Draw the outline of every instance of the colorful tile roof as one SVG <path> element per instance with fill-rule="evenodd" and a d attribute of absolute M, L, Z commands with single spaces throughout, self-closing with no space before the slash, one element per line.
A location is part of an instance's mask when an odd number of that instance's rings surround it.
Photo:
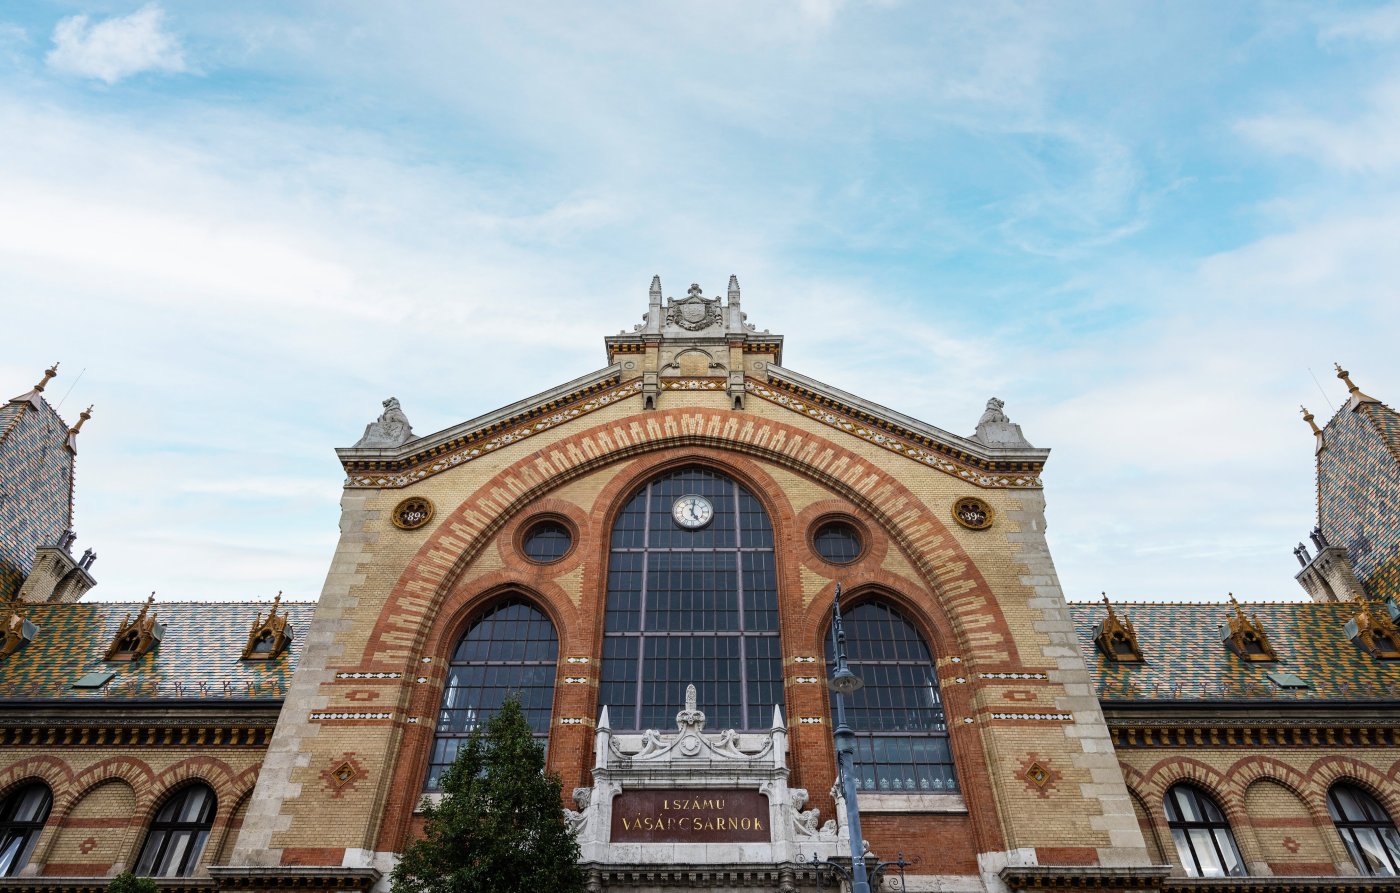
<path fill-rule="evenodd" d="M 26 605 L 25 616 L 40 628 L 38 635 L 18 653 L 0 661 L 0 702 L 10 699 L 121 700 L 162 698 L 201 699 L 235 698 L 277 701 L 284 696 L 308 633 L 315 607 L 314 603 L 283 603 L 279 610 L 287 613 L 295 634 L 289 650 L 272 661 L 244 661 L 240 658 L 256 615 L 267 615 L 271 602 L 157 602 L 151 608 L 165 632 L 156 650 L 133 662 L 107 662 L 103 658 L 124 617 L 138 614 L 140 603 L 87 603 Z M 115 678 L 97 690 L 73 689 L 72 683 L 94 671 L 115 671 Z"/>
<path fill-rule="evenodd" d="M 73 455 L 67 448 L 67 426 L 48 403 L 40 399 L 36 406 L 28 402 L 10 402 L 0 405 L 0 479 L 5 482 L 5 494 L 0 500 L 0 598 L 7 598 L 17 593 L 33 565 L 35 547 L 53 543 L 71 524 L 73 465 Z"/>
<path fill-rule="evenodd" d="M 1368 656 L 1347 638 L 1344 627 L 1357 611 L 1348 603 L 1248 603 L 1241 605 L 1249 616 L 1257 615 L 1279 659 L 1275 662 L 1250 663 L 1239 658 L 1222 641 L 1220 628 L 1231 611 L 1228 603 L 1154 603 L 1118 602 L 1113 606 L 1120 616 L 1132 619 L 1145 663 L 1117 663 L 1108 659 L 1095 645 L 1095 626 L 1107 613 L 1102 603 L 1069 605 L 1082 651 L 1102 702 L 1174 700 L 1400 700 L 1400 661 L 1381 661 Z M 1267 677 L 1268 672 L 1295 674 L 1311 686 L 1305 689 L 1283 689 Z"/>

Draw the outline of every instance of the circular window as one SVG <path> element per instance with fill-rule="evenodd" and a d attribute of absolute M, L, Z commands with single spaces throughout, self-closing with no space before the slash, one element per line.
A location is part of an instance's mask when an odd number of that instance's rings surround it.
<path fill-rule="evenodd" d="M 522 540 L 522 550 L 529 559 L 543 564 L 559 560 L 568 552 L 572 544 L 572 535 L 568 527 L 558 521 L 545 519 L 529 528 Z"/>
<path fill-rule="evenodd" d="M 401 529 L 410 530 L 419 528 L 427 524 L 433 516 L 434 510 L 432 503 L 424 497 L 410 497 L 400 502 L 394 510 L 391 517 L 394 524 Z"/>
<path fill-rule="evenodd" d="M 861 540 L 854 526 L 844 521 L 829 521 L 818 527 L 813 536 L 813 546 L 816 552 L 828 562 L 840 564 L 851 562 L 860 556 L 862 549 Z"/>
<path fill-rule="evenodd" d="M 975 497 L 965 497 L 955 503 L 953 509 L 953 516 L 960 525 L 973 530 L 980 530 L 988 528 L 992 525 L 994 518 L 994 513 L 991 507 L 983 501 Z"/>

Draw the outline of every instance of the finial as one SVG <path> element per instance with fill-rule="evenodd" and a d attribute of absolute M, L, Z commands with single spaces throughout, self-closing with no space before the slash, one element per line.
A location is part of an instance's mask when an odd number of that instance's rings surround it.
<path fill-rule="evenodd" d="M 59 362 L 56 362 L 46 370 L 43 379 L 32 389 L 36 392 L 42 392 L 47 384 L 58 374 Z"/>
<path fill-rule="evenodd" d="M 137 619 L 139 621 L 146 618 L 149 608 L 154 604 L 156 593 L 152 591 L 140 611 Z"/>
<path fill-rule="evenodd" d="M 77 435 L 85 422 L 92 417 L 93 405 L 89 405 L 86 409 L 82 411 L 77 422 L 68 432 L 69 435 Z"/>
<path fill-rule="evenodd" d="M 660 304 L 662 296 L 662 290 L 661 281 L 659 275 L 654 275 L 651 283 L 649 292 L 650 302 L 654 304 Z"/>
<path fill-rule="evenodd" d="M 1320 435 L 1324 432 L 1315 424 L 1315 416 L 1304 406 L 1300 405 L 1300 409 L 1304 420 L 1310 427 L 1315 435 Z"/>
<path fill-rule="evenodd" d="M 729 279 L 728 288 L 728 302 L 732 305 L 738 304 L 740 300 L 740 287 L 737 279 L 737 275 L 732 274 Z"/>
<path fill-rule="evenodd" d="M 277 610 L 280 604 L 283 593 L 280 589 L 275 597 L 269 616 L 269 620 L 277 614 Z"/>
<path fill-rule="evenodd" d="M 1333 363 L 1337 373 L 1337 377 L 1347 385 L 1351 403 L 1353 407 L 1359 403 L 1373 403 L 1378 401 L 1361 391 L 1357 385 L 1353 383 L 1349 376 L 1349 372 L 1341 367 L 1339 363 Z"/>
<path fill-rule="evenodd" d="M 696 687 L 692 684 L 688 684 L 685 693 L 685 710 L 694 712 L 697 708 L 697 692 Z"/>
<path fill-rule="evenodd" d="M 1116 620 L 1117 618 L 1111 603 L 1105 592 L 1101 592 L 1102 600 L 1106 607 L 1109 617 Z"/>
<path fill-rule="evenodd" d="M 1229 601 L 1233 608 L 1237 617 L 1242 620 L 1247 619 L 1240 605 L 1234 596 L 1232 592 L 1229 593 L 1227 593 Z"/>

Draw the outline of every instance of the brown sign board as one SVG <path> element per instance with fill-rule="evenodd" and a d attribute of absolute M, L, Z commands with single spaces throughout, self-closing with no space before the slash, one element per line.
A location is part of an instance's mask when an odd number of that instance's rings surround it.
<path fill-rule="evenodd" d="M 611 842 L 680 843 L 771 842 L 771 833 L 768 797 L 755 790 L 710 789 L 654 789 L 650 790 L 624 790 L 612 802 Z"/>

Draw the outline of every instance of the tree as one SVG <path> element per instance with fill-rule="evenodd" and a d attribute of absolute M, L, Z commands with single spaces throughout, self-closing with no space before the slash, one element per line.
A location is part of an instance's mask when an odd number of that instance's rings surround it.
<path fill-rule="evenodd" d="M 129 871 L 125 871 L 112 878 L 107 888 L 107 893 L 157 893 L 157 885 L 154 880 L 148 877 L 138 877 Z"/>
<path fill-rule="evenodd" d="M 561 805 L 561 781 L 556 774 L 545 775 L 543 747 L 534 739 L 519 703 L 512 698 L 483 728 L 477 728 L 442 778 L 443 798 L 439 804 L 424 806 L 425 836 L 407 847 L 391 878 L 395 893 L 583 893 L 584 875 L 578 865 L 579 849 L 571 831 L 565 825 Z"/>

